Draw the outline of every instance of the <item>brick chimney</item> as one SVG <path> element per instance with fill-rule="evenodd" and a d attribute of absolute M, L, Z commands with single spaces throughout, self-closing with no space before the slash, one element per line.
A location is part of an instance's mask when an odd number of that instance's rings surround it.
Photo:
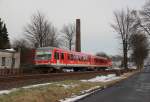
<path fill-rule="evenodd" d="M 80 29 L 80 19 L 76 19 L 76 46 L 75 44 L 76 47 L 75 48 L 77 52 L 81 52 L 81 36 L 80 32 L 81 34 Z"/>

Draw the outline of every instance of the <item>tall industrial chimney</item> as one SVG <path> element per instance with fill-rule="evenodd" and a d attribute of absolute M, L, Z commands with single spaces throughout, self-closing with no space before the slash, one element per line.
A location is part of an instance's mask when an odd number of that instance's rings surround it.
<path fill-rule="evenodd" d="M 81 52 L 81 41 L 80 28 L 80 19 L 76 19 L 76 47 L 75 48 L 77 52 Z"/>

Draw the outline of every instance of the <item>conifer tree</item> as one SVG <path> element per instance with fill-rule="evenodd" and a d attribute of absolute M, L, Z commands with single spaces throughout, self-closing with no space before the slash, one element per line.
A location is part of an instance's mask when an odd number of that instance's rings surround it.
<path fill-rule="evenodd" d="M 5 49 L 10 48 L 9 37 L 8 39 L 8 34 L 6 26 L 3 22 L 3 20 L 2 22 L 0 18 L 0 49 Z"/>

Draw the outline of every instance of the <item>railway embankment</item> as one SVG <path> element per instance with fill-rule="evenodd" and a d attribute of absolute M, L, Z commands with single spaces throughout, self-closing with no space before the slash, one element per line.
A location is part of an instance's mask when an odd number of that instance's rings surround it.
<path fill-rule="evenodd" d="M 95 77 L 89 79 L 75 80 L 66 80 L 53 82 L 42 84 L 38 84 L 34 85 L 26 86 L 19 88 L 14 88 L 10 90 L 8 90 L 0 91 L 0 102 L 60 102 L 58 101 L 65 102 L 72 102 L 79 99 L 89 95 L 97 91 L 97 90 L 101 90 L 107 87 L 109 87 L 123 80 L 124 80 L 137 73 L 137 71 L 133 71 L 133 72 L 124 73 L 124 74 L 120 76 L 116 76 L 115 74 L 102 75 L 98 75 Z"/>

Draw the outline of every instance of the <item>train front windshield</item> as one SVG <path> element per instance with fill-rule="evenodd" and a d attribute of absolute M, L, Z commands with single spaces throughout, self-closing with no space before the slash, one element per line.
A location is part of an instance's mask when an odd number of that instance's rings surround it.
<path fill-rule="evenodd" d="M 36 53 L 35 60 L 47 60 L 51 59 L 52 53 L 49 51 L 37 51 Z"/>

